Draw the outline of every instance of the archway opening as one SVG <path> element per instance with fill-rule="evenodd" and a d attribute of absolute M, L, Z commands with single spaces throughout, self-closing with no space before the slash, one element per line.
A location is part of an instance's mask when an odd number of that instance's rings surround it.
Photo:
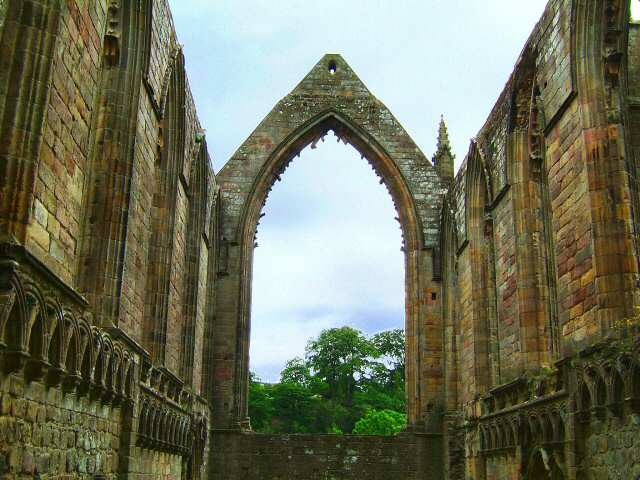
<path fill-rule="evenodd" d="M 369 433 L 392 434 L 403 428 L 406 418 L 404 339 L 405 313 L 405 261 L 399 215 L 385 186 L 359 152 L 340 143 L 340 139 L 332 132 L 324 138 L 317 138 L 282 175 L 282 183 L 276 182 L 261 213 L 253 256 L 250 356 L 251 382 L 249 398 L 249 415 L 254 430 L 266 432 L 315 433 Z"/>

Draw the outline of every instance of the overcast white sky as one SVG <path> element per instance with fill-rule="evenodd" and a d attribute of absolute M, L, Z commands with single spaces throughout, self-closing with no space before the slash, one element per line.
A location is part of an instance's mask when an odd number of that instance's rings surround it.
<path fill-rule="evenodd" d="M 480 129 L 510 74 L 526 39 L 544 10 L 545 0 L 224 0 L 170 0 L 179 38 L 184 47 L 188 76 L 217 172 L 280 98 L 286 95 L 326 52 L 339 52 L 374 94 L 387 105 L 428 157 L 434 153 L 439 116 L 444 113 L 459 165 L 468 148 L 469 139 Z M 259 246 L 255 252 L 251 350 L 251 368 L 265 380 L 276 381 L 285 360 L 303 354 L 306 341 L 324 328 L 349 324 L 368 332 L 404 326 L 404 277 L 400 233 L 391 200 L 368 165 L 356 152 L 329 136 L 316 150 L 306 150 L 287 170 L 270 195 L 258 233 Z"/>

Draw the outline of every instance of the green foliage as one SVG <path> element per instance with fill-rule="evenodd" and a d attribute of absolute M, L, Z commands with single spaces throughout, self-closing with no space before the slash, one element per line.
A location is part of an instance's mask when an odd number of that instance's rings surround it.
<path fill-rule="evenodd" d="M 311 385 L 312 379 L 311 371 L 309 366 L 301 357 L 296 357 L 287 362 L 280 375 L 282 383 L 289 383 L 296 384 L 307 387 Z"/>
<path fill-rule="evenodd" d="M 277 424 L 271 426 L 280 432 L 285 432 L 308 433 L 326 428 L 321 418 L 318 418 L 317 413 L 320 407 L 321 398 L 303 386 L 291 383 L 281 383 L 273 386 L 273 408 L 277 414 Z"/>
<path fill-rule="evenodd" d="M 611 328 L 613 337 L 616 341 L 611 343 L 617 344 L 618 350 L 627 351 L 631 350 L 637 342 L 640 334 L 640 306 L 635 306 L 631 315 L 620 320 L 614 321 Z"/>
<path fill-rule="evenodd" d="M 271 420 L 275 415 L 273 400 L 273 396 L 271 392 L 271 385 L 261 384 L 258 378 L 251 374 L 249 394 L 249 406 L 251 421 L 255 429 L 261 431 L 268 431 Z"/>
<path fill-rule="evenodd" d="M 403 329 L 396 329 L 379 333 L 373 336 L 371 341 L 379 353 L 386 361 L 389 366 L 381 370 L 381 380 L 387 383 L 390 388 L 400 386 L 404 387 L 405 367 L 405 338 Z"/>
<path fill-rule="evenodd" d="M 352 433 L 366 435 L 395 435 L 401 432 L 406 427 L 406 415 L 397 411 L 389 410 L 371 410 L 362 418 L 356 424 Z"/>
<path fill-rule="evenodd" d="M 405 337 L 403 329 L 393 329 L 395 330 L 384 331 L 374 335 L 371 340 L 374 345 L 382 355 L 389 357 L 394 369 L 397 368 L 404 368 L 405 362 Z"/>
<path fill-rule="evenodd" d="M 356 397 L 355 404 L 359 406 L 363 411 L 374 410 L 393 410 L 403 412 L 406 410 L 406 403 L 404 391 L 404 384 L 401 382 L 400 384 L 391 388 L 381 385 L 373 383 L 364 387 L 361 392 L 356 392 Z"/>
<path fill-rule="evenodd" d="M 333 423 L 330 428 L 330 429 L 328 433 L 335 434 L 341 434 L 345 433 L 334 423 Z"/>
<path fill-rule="evenodd" d="M 356 426 L 362 422 L 360 429 L 373 429 L 373 425 L 385 435 L 391 435 L 404 428 L 406 405 L 404 386 L 404 331 L 394 330 L 380 333 L 368 338 L 361 332 L 348 326 L 323 331 L 318 337 L 309 341 L 304 359 L 297 357 L 288 361 L 277 384 L 264 384 L 252 374 L 250 383 L 249 410 L 253 430 L 266 433 L 355 433 Z"/>
<path fill-rule="evenodd" d="M 329 398 L 339 398 L 344 399 L 347 405 L 351 406 L 358 379 L 364 376 L 371 365 L 370 357 L 376 352 L 372 343 L 361 332 L 350 327 L 341 327 L 322 331 L 318 338 L 310 341 L 307 346 L 306 353 L 308 365 L 318 378 L 329 386 Z"/>

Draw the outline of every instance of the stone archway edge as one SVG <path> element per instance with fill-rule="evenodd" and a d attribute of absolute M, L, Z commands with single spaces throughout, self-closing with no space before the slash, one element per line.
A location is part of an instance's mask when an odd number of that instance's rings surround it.
<path fill-rule="evenodd" d="M 233 340 L 225 336 L 216 346 L 218 359 L 213 389 L 217 410 L 213 417 L 219 419 L 218 427 L 248 426 L 247 403 L 252 264 L 256 230 L 261 211 L 271 188 L 292 160 L 307 146 L 333 130 L 343 142 L 351 144 L 371 165 L 386 186 L 394 202 L 403 234 L 406 280 L 406 324 L 408 365 L 406 383 L 410 424 L 416 429 L 426 411 L 428 393 L 421 363 L 423 352 L 429 343 L 421 324 L 426 315 L 426 302 L 423 297 L 433 281 L 433 261 L 429 250 L 437 244 L 442 200 L 448 185 L 388 109 L 372 94 L 340 55 L 328 54 L 319 61 L 298 85 L 273 108 L 217 175 L 220 188 L 222 214 L 221 224 L 225 253 L 225 275 L 218 279 L 216 298 L 220 299 L 217 318 L 218 329 L 231 333 Z M 430 383 L 432 389 L 436 388 L 438 380 L 432 377 Z"/>

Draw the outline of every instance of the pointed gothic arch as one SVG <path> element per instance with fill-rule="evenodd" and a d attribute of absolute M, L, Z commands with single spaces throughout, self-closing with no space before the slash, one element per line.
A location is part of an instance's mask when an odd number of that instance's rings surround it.
<path fill-rule="evenodd" d="M 453 202 L 449 196 L 444 202 L 442 210 L 440 248 L 441 266 L 443 337 L 443 357 L 444 402 L 446 410 L 456 410 L 458 403 L 459 377 L 458 369 L 459 359 L 459 349 L 458 340 L 460 328 L 458 321 L 457 299 L 457 264 L 456 253 L 458 242 L 455 215 L 451 206 Z"/>
<path fill-rule="evenodd" d="M 64 321 L 61 314 L 59 315 L 54 306 L 50 303 L 47 304 L 48 313 L 51 323 L 51 332 L 48 339 L 48 360 L 52 368 L 64 368 L 64 342 L 66 333 L 64 330 Z"/>
<path fill-rule="evenodd" d="M 476 142 L 472 140 L 467 158 L 465 189 L 467 237 L 469 242 L 470 256 L 472 300 L 473 304 L 470 335 L 473 340 L 475 393 L 485 394 L 493 385 L 498 384 L 499 376 L 498 330 L 495 303 L 495 268 L 493 248 L 493 221 L 488 209 L 492 195 L 490 178 L 486 173 L 480 149 Z"/>
<path fill-rule="evenodd" d="M 152 214 L 152 228 L 148 258 L 145 317 L 145 344 L 156 362 L 163 364 L 174 371 L 178 371 L 181 346 L 180 329 L 177 325 L 171 335 L 168 331 L 171 320 L 179 321 L 171 310 L 171 285 L 174 275 L 175 233 L 177 221 L 177 201 L 185 201 L 188 183 L 183 174 L 185 159 L 185 79 L 184 56 L 181 49 L 177 49 L 164 77 L 166 85 L 162 102 L 162 115 L 156 164 Z"/>
<path fill-rule="evenodd" d="M 214 360 L 213 417 L 223 427 L 248 426 L 247 404 L 252 263 L 256 229 L 261 211 L 271 188 L 291 161 L 309 144 L 313 144 L 332 130 L 340 140 L 353 146 L 371 165 L 387 188 L 394 203 L 402 231 L 405 259 L 407 363 L 406 381 L 409 423 L 416 427 L 428 414 L 441 390 L 440 355 L 442 341 L 435 332 L 429 337 L 424 327 L 429 317 L 436 322 L 439 317 L 440 287 L 433 282 L 434 274 L 432 252 L 438 246 L 441 203 L 447 184 L 389 111 L 362 83 L 340 55 L 325 55 L 292 92 L 277 104 L 218 174 L 222 213 L 220 234 L 221 250 L 216 291 L 216 321 L 213 351 Z M 430 362 L 429 379 L 421 366 L 424 360 Z"/>
<path fill-rule="evenodd" d="M 541 447 L 536 447 L 530 454 L 526 466 L 526 471 L 525 480 L 534 480 L 547 478 L 553 480 L 563 480 L 566 476 L 563 468 L 561 456 L 554 452 Z"/>
<path fill-rule="evenodd" d="M 122 283 L 127 263 L 125 246 L 130 212 L 127 202 L 131 195 L 136 163 L 132 160 L 138 129 L 138 109 L 141 97 L 140 89 L 149 56 L 151 27 L 152 0 L 133 0 L 128 2 L 111 2 L 106 12 L 106 24 L 110 26 L 104 33 L 98 84 L 94 100 L 91 128 L 93 134 L 90 141 L 85 183 L 85 198 L 81 221 L 76 278 L 78 289 L 92 305 L 96 320 L 92 324 L 118 326 L 122 320 L 121 315 Z"/>
<path fill-rule="evenodd" d="M 206 141 L 202 141 L 195 160 L 191 164 L 189 179 L 189 200 L 188 225 L 186 238 L 187 246 L 185 253 L 186 257 L 186 273 L 187 277 L 183 310 L 185 321 L 183 329 L 181 368 L 182 377 L 199 391 L 200 387 L 200 361 L 196 362 L 196 355 L 202 352 L 204 331 L 204 306 L 205 298 L 204 285 L 198 280 L 202 269 L 206 264 L 211 250 L 208 241 L 206 229 L 209 212 L 209 191 L 213 186 L 209 168 L 210 162 Z"/>

